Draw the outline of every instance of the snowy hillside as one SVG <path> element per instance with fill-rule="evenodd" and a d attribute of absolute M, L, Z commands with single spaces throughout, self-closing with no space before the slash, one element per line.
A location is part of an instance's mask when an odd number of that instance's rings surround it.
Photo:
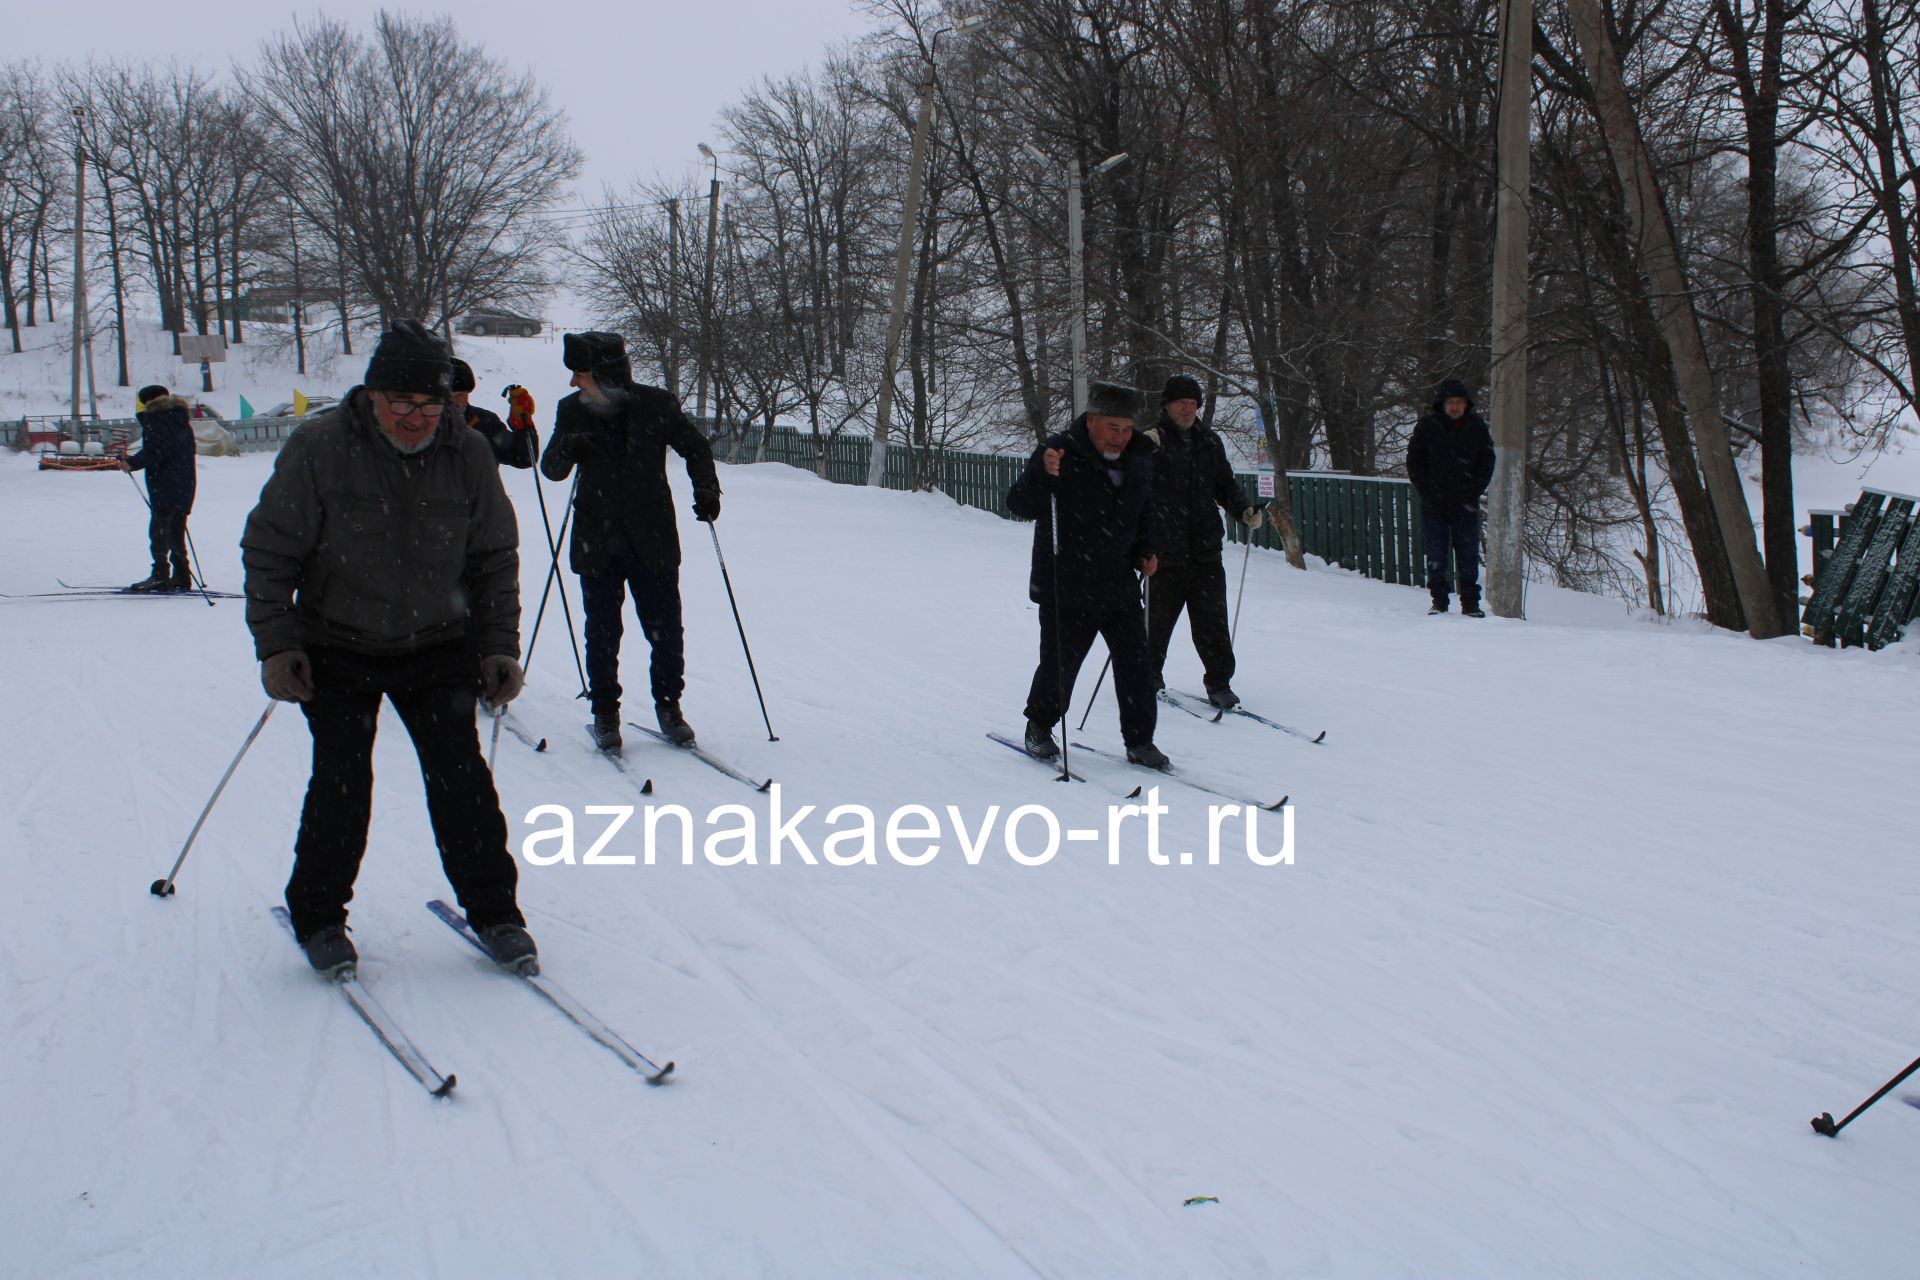
<path fill-rule="evenodd" d="M 461 943 L 421 906 L 445 894 L 405 733 L 383 717 L 373 832 L 352 915 L 366 982 L 459 1090 L 431 1101 L 306 966 L 271 916 L 288 869 L 309 747 L 297 709 L 277 710 L 199 839 L 171 901 L 149 896 L 264 703 L 238 605 L 187 598 L 0 599 L 8 726 L 0 806 L 12 901 L 0 939 L 0 1081 L 10 1141 L 0 1168 L 0 1272 L 25 1276 L 1530 1276 L 1910 1277 L 1920 1249 L 1920 1111 L 1888 1100 L 1832 1142 L 1809 1132 L 1809 1115 L 1847 1110 L 1920 1050 L 1915 688 L 1920 646 L 1844 654 L 1625 620 L 1617 603 L 1536 588 L 1529 624 L 1425 617 L 1422 593 L 1254 556 L 1239 633 L 1248 705 L 1330 736 L 1317 748 L 1241 719 L 1215 725 L 1163 708 L 1158 740 L 1185 773 L 1254 800 L 1293 797 L 1292 864 L 1255 866 L 1233 819 L 1219 865 L 1150 865 L 1140 818 L 1127 820 L 1108 864 L 1109 804 L 1158 781 L 1165 853 L 1206 849 L 1209 797 L 1157 775 L 1082 758 L 1088 783 L 1067 786 L 983 735 L 1017 732 L 1038 629 L 1024 594 L 1029 530 L 925 496 L 839 488 L 772 466 L 723 468 L 725 547 L 780 742 L 766 741 L 707 535 L 684 514 L 691 718 L 707 747 L 779 786 L 816 860 L 766 865 L 774 803 L 670 750 L 629 743 L 652 798 L 588 751 L 567 638 L 550 610 L 517 713 L 551 749 L 502 740 L 496 769 L 516 848 L 564 805 L 587 845 L 605 826 L 586 806 L 687 805 L 702 837 L 754 818 L 759 865 L 682 864 L 670 833 L 655 865 L 522 865 L 522 900 L 549 973 L 647 1052 L 679 1061 L 677 1082 L 654 1090 Z M 133 580 L 146 570 L 143 509 L 122 475 L 47 475 L 0 455 L 0 592 Z M 214 586 L 239 587 L 237 535 L 271 458 L 203 459 L 193 535 Z M 1002 824 L 1022 804 L 1099 834 L 1034 867 L 1013 859 Z M 873 865 L 828 865 L 833 806 L 869 806 L 883 827 Z M 941 850 L 921 867 L 888 856 L 884 820 L 907 804 L 931 809 Z M 529 548 L 540 540 L 529 473 L 506 475 Z M 1118 747 L 1110 685 L 1080 739 Z M 1029 856 L 1045 844 L 1045 815 L 1027 814 L 1015 841 Z M 1183 636 L 1167 673 L 1177 688 L 1200 678 Z M 645 859 L 641 814 L 606 849 Z M 547 564 L 523 561 L 528 624 Z M 1261 815 L 1260 849 L 1279 849 L 1280 815 Z M 987 842 L 970 866 L 953 822 Z M 625 663 L 639 671 L 646 646 L 630 626 Z"/>

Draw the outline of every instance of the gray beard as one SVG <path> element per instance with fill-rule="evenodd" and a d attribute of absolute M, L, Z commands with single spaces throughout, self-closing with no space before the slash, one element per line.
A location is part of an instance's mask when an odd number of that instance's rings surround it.
<path fill-rule="evenodd" d="M 1123 457 L 1123 452 L 1117 452 L 1109 453 L 1101 450 L 1101 457 L 1110 463 L 1119 461 Z"/>
<path fill-rule="evenodd" d="M 435 431 L 424 437 L 419 443 L 410 445 L 401 443 L 383 429 L 380 433 L 390 447 L 403 456 L 411 456 L 416 455 L 424 450 L 433 442 L 437 435 L 438 426 Z"/>

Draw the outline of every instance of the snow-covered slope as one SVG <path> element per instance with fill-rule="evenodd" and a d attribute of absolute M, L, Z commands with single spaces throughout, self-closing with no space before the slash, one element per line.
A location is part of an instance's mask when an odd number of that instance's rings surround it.
<path fill-rule="evenodd" d="M 460 1089 L 432 1102 L 306 967 L 268 914 L 286 877 L 309 751 L 297 709 L 278 710 L 202 833 L 171 901 L 148 896 L 264 703 L 238 605 L 185 599 L 0 600 L 8 727 L 0 801 L 10 903 L 0 935 L 0 1084 L 9 1141 L 0 1168 L 0 1271 L 27 1276 L 1727 1276 L 1909 1277 L 1920 1250 L 1920 1112 L 1889 1100 L 1832 1142 L 1808 1131 L 1810 1114 L 1847 1109 L 1918 1052 L 1914 642 L 1871 656 L 1628 620 L 1614 603 L 1538 588 L 1529 624 L 1426 617 L 1421 593 L 1255 555 L 1248 575 L 1238 685 L 1252 707 L 1330 733 L 1325 746 L 1164 710 L 1158 740 L 1183 770 L 1256 800 L 1293 796 L 1293 864 L 1257 867 L 1229 833 L 1220 865 L 1149 865 L 1140 819 L 1128 819 L 1111 866 L 1104 834 L 1030 867 L 1011 857 L 999 827 L 1017 805 L 1045 805 L 1065 828 L 1103 830 L 1126 789 L 1158 781 L 1166 853 L 1205 849 L 1208 799 L 1174 781 L 1085 758 L 1086 784 L 1065 785 L 982 735 L 1017 732 L 1037 631 L 1024 591 L 1028 530 L 932 497 L 834 487 L 776 466 L 723 468 L 725 548 L 780 742 L 766 741 L 706 532 L 683 515 L 692 720 L 708 747 L 780 787 L 819 863 L 765 864 L 772 802 L 680 755 L 634 740 L 628 757 L 707 834 L 755 815 L 759 862 L 522 866 L 522 899 L 549 973 L 680 1076 L 653 1090 L 464 946 L 421 907 L 445 893 L 405 732 L 383 718 L 373 831 L 353 915 L 364 980 Z M 45 475 L 0 457 L 0 592 L 133 580 L 145 570 L 142 507 L 121 475 Z M 551 750 L 502 740 L 496 773 L 517 848 L 538 805 L 566 806 L 588 844 L 607 820 L 584 809 L 648 802 L 585 745 L 572 654 L 550 608 L 518 711 Z M 944 830 L 930 864 L 826 865 L 828 809 L 928 805 Z M 203 459 L 194 540 L 215 586 L 238 587 L 237 533 L 271 459 Z M 529 547 L 540 539 L 529 473 L 507 473 Z M 1081 738 L 1117 747 L 1110 686 Z M 996 824 L 976 866 L 961 853 L 948 805 L 971 832 Z M 547 563 L 531 553 L 522 567 L 529 625 Z M 1182 636 L 1168 678 L 1196 686 L 1196 659 Z M 638 685 L 646 646 L 629 626 L 626 668 Z M 639 816 L 608 851 L 644 854 Z M 1037 850 L 1046 821 L 1026 815 L 1018 844 Z"/>

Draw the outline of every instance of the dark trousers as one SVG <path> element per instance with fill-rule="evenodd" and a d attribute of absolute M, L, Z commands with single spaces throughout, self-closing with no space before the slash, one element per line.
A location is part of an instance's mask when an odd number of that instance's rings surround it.
<path fill-rule="evenodd" d="M 658 573 L 647 571 L 630 560 L 620 560 L 609 572 L 581 576 L 584 618 L 585 658 L 591 708 L 595 714 L 619 712 L 622 690 L 618 675 L 623 626 L 622 614 L 627 592 L 631 588 L 635 612 L 651 648 L 650 681 L 654 701 L 677 703 L 684 689 L 684 637 L 677 567 Z"/>
<path fill-rule="evenodd" d="M 1452 555 L 1455 581 L 1463 608 L 1477 606 L 1480 596 L 1479 573 L 1479 517 L 1477 511 L 1458 515 L 1442 515 L 1423 509 L 1421 520 L 1428 588 L 1434 602 L 1444 609 L 1449 601 L 1447 578 L 1449 551 Z"/>
<path fill-rule="evenodd" d="M 168 510 L 155 506 L 150 511 L 149 536 L 153 577 L 169 577 L 168 563 L 171 558 L 171 577 L 177 581 L 181 580 L 192 581 L 186 539 L 188 512 Z"/>
<path fill-rule="evenodd" d="M 1050 724 L 1059 722 L 1070 700 L 1074 682 L 1096 635 L 1105 640 L 1111 654 L 1123 739 L 1129 747 L 1152 743 L 1158 714 L 1142 611 L 1137 601 L 1127 601 L 1104 612 L 1067 611 L 1056 628 L 1056 612 L 1050 603 L 1042 602 L 1040 656 L 1024 712 L 1028 719 Z"/>
<path fill-rule="evenodd" d="M 501 922 L 525 923 L 516 905 L 517 868 L 508 850 L 506 821 L 479 746 L 475 717 L 478 682 L 478 658 L 462 644 L 410 656 L 378 658 L 326 647 L 309 648 L 316 694 L 301 706 L 313 737 L 312 769 L 296 843 L 294 869 L 285 894 L 295 934 L 304 938 L 320 928 L 343 923 L 367 841 L 372 799 L 372 752 L 381 697 L 391 700 L 412 740 L 421 767 L 429 813 L 443 868 L 464 912 L 477 928 Z"/>
<path fill-rule="evenodd" d="M 1148 580 L 1147 595 L 1149 645 L 1154 673 L 1160 673 L 1181 611 L 1187 611 L 1192 641 L 1205 669 L 1205 688 L 1210 692 L 1228 687 L 1236 670 L 1228 613 L 1226 575 L 1222 561 L 1214 559 L 1204 563 L 1162 567 Z"/>

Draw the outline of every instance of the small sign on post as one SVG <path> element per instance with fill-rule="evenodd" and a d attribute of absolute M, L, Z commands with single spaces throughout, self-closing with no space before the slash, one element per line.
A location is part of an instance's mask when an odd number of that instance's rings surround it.
<path fill-rule="evenodd" d="M 227 343 L 224 335 L 184 335 L 179 336 L 180 356 L 183 364 L 206 364 L 212 362 L 225 362 L 227 357 Z"/>

